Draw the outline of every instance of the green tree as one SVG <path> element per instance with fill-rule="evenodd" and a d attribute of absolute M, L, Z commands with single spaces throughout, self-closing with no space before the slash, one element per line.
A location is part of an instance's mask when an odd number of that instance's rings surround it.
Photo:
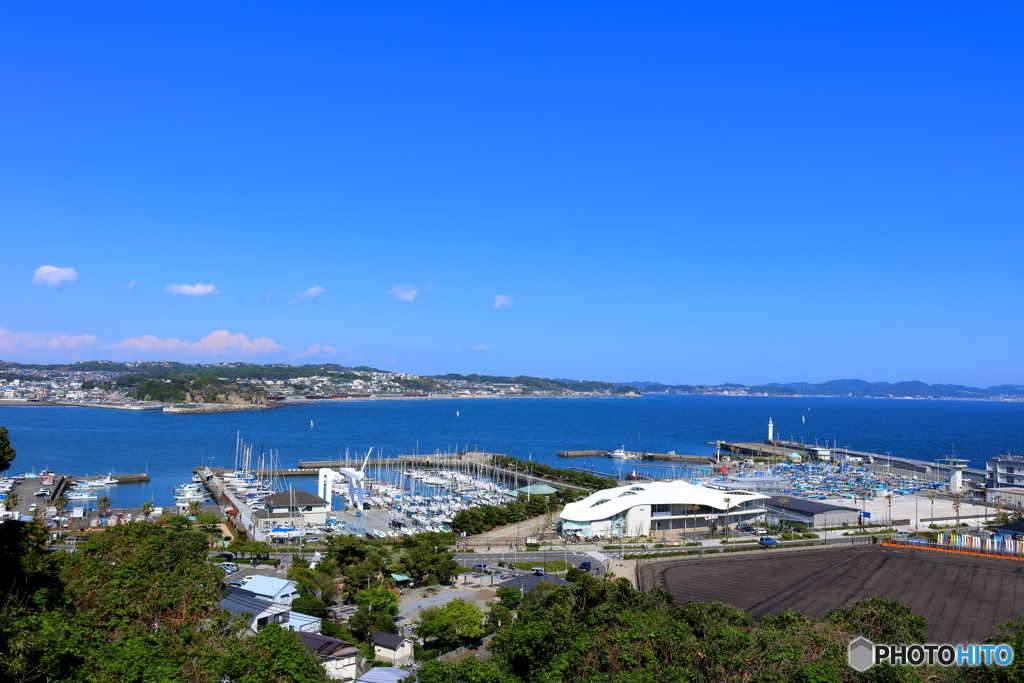
<path fill-rule="evenodd" d="M 483 636 L 485 632 L 483 624 L 483 613 L 475 606 L 461 599 L 457 598 L 450 601 L 437 611 L 428 614 L 425 623 L 421 624 L 419 631 L 420 635 L 426 638 L 433 638 L 443 645 L 448 646 L 455 646 L 462 642 Z M 421 619 L 425 616 L 421 611 Z"/>
<path fill-rule="evenodd" d="M 0 427 L 0 471 L 4 471 L 8 469 L 16 456 L 16 452 L 10 442 L 8 429 L 4 427 Z"/>
<path fill-rule="evenodd" d="M 474 657 L 468 657 L 456 662 L 443 662 L 436 660 L 428 661 L 416 674 L 416 682 L 421 683 L 520 683 L 520 679 L 502 670 L 496 661 L 482 661 Z"/>
<path fill-rule="evenodd" d="M 500 599 L 500 603 L 504 606 L 510 609 L 514 609 L 520 605 L 523 599 L 523 594 L 521 590 L 513 587 L 501 587 L 496 590 L 496 596 Z"/>
<path fill-rule="evenodd" d="M 894 600 L 878 597 L 871 597 L 847 607 L 841 607 L 827 612 L 824 619 L 845 629 L 856 636 L 863 636 L 874 642 L 880 642 L 896 644 L 906 644 L 914 642 L 924 642 L 928 622 L 924 616 L 915 614 L 910 608 Z"/>
<path fill-rule="evenodd" d="M 310 596 L 305 596 L 294 599 L 291 606 L 292 610 L 299 613 L 323 619 L 327 617 L 328 613 L 326 603 L 318 598 Z"/>
<path fill-rule="evenodd" d="M 141 506 L 141 511 L 143 516 L 148 518 L 152 512 L 155 504 L 151 501 L 144 501 Z"/>
<path fill-rule="evenodd" d="M 13 492 L 8 493 L 6 498 L 4 502 L 7 510 L 10 511 L 14 511 L 20 503 L 20 498 L 18 494 L 12 491 Z"/>
<path fill-rule="evenodd" d="M 103 517 L 107 517 L 107 512 L 110 508 L 112 504 L 111 499 L 107 496 L 100 496 L 97 501 L 97 507 Z"/>
<path fill-rule="evenodd" d="M 198 516 L 201 506 L 200 502 L 194 500 L 189 502 L 187 507 L 188 515 L 193 518 Z"/>
<path fill-rule="evenodd" d="M 368 590 L 362 590 L 356 593 L 354 598 L 357 605 L 370 607 L 373 611 L 385 613 L 392 617 L 398 616 L 400 610 L 398 597 L 391 591 L 384 588 L 372 588 Z"/>
<path fill-rule="evenodd" d="M 489 623 L 496 625 L 507 623 L 511 618 L 511 610 L 500 604 L 491 605 L 489 612 Z"/>
<path fill-rule="evenodd" d="M 59 514 L 63 512 L 66 508 L 68 504 L 68 500 L 65 496 L 61 495 L 54 500 L 54 506 L 58 513 Z"/>
<path fill-rule="evenodd" d="M 109 528 L 83 544 L 75 554 L 75 561 L 63 574 L 67 590 L 74 598 L 77 608 L 90 614 L 99 626 L 121 631 L 133 626 L 149 629 L 157 622 L 173 623 L 196 622 L 210 617 L 220 596 L 220 572 L 206 561 L 206 538 L 201 534 L 190 531 L 174 532 L 141 521 Z"/>
<path fill-rule="evenodd" d="M 229 673 L 229 679 L 237 683 L 325 683 L 330 680 L 324 670 L 299 642 L 297 635 L 275 624 L 271 624 L 260 631 L 245 650 L 246 656 L 238 659 L 235 663 L 236 668 Z"/>

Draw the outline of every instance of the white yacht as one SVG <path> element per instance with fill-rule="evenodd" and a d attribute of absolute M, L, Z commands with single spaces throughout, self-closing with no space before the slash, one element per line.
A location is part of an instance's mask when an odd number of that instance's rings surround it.
<path fill-rule="evenodd" d="M 620 459 L 628 459 L 634 456 L 626 452 L 623 445 L 618 449 L 611 451 L 609 451 L 607 455 L 610 457 Z"/>

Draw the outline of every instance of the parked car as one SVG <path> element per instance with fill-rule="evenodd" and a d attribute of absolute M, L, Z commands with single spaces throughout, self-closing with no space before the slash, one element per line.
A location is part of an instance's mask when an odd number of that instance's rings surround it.
<path fill-rule="evenodd" d="M 488 565 L 484 563 L 475 563 L 472 568 L 474 572 L 486 573 L 488 569 Z"/>
<path fill-rule="evenodd" d="M 244 586 L 244 582 L 240 581 L 229 581 L 226 585 L 233 587 L 240 587 Z"/>
<path fill-rule="evenodd" d="M 778 542 L 774 538 L 768 537 L 763 537 L 758 540 L 758 544 L 764 547 L 771 547 L 776 546 Z"/>
<path fill-rule="evenodd" d="M 219 552 L 211 555 L 210 558 L 221 558 L 230 561 L 234 560 L 234 554 L 230 552 Z"/>
<path fill-rule="evenodd" d="M 769 531 L 765 528 L 754 528 L 753 530 L 755 534 L 759 535 L 760 536 L 764 536 L 769 534 Z"/>
<path fill-rule="evenodd" d="M 746 533 L 753 532 L 755 529 L 748 524 L 741 524 L 736 527 L 737 531 Z"/>
<path fill-rule="evenodd" d="M 906 542 L 910 539 L 911 533 L 905 531 L 903 532 L 898 532 L 893 536 L 893 540 L 899 542 Z"/>
<path fill-rule="evenodd" d="M 315 537 L 306 538 L 305 541 L 307 543 L 317 543 L 321 541 L 320 537 L 319 537 L 313 536 Z"/>
<path fill-rule="evenodd" d="M 545 576 L 545 567 L 536 566 L 531 568 L 530 573 L 534 576 Z"/>
<path fill-rule="evenodd" d="M 225 572 L 229 575 L 238 572 L 238 567 L 235 563 L 231 562 L 224 562 L 217 565 L 226 571 Z"/>

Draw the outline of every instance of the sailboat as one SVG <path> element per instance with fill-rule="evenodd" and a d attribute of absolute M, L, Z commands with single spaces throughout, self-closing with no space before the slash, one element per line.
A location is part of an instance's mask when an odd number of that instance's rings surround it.
<path fill-rule="evenodd" d="M 459 417 L 460 413 L 457 409 L 456 414 L 457 417 L 458 415 Z"/>
<path fill-rule="evenodd" d="M 314 427 L 314 423 L 312 419 L 310 422 L 310 427 L 312 428 Z"/>
<path fill-rule="evenodd" d="M 802 423 L 806 423 L 805 415 L 804 417 L 802 414 L 801 418 L 802 416 Z"/>

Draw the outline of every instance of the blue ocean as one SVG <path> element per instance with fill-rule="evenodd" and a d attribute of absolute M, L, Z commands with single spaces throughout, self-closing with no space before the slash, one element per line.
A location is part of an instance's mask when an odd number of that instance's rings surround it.
<path fill-rule="evenodd" d="M 604 457 L 571 461 L 556 456 L 559 450 L 613 449 L 624 445 L 627 450 L 712 455 L 715 441 L 760 441 L 767 436 L 767 419 L 773 419 L 777 437 L 879 453 L 932 460 L 954 453 L 983 468 L 985 459 L 1005 452 L 1024 453 L 1024 403 L 830 398 L 778 398 L 702 396 L 649 396 L 641 398 L 388 400 L 298 405 L 267 411 L 202 415 L 181 415 L 71 407 L 0 407 L 0 425 L 8 428 L 17 456 L 9 474 L 48 469 L 71 475 L 148 472 L 153 480 L 147 484 L 122 484 L 108 490 L 115 506 L 136 506 L 147 500 L 169 506 L 174 485 L 190 478 L 192 468 L 204 464 L 233 467 L 236 433 L 254 447 L 254 453 L 275 451 L 283 468 L 302 460 L 336 460 L 348 450 L 352 458 L 372 447 L 384 456 L 480 449 L 563 467 L 574 465 L 611 473 L 624 464 Z M 291 478 L 293 486 L 316 490 L 313 477 Z M 665 470 L 636 466 L 638 471 L 665 475 Z"/>

